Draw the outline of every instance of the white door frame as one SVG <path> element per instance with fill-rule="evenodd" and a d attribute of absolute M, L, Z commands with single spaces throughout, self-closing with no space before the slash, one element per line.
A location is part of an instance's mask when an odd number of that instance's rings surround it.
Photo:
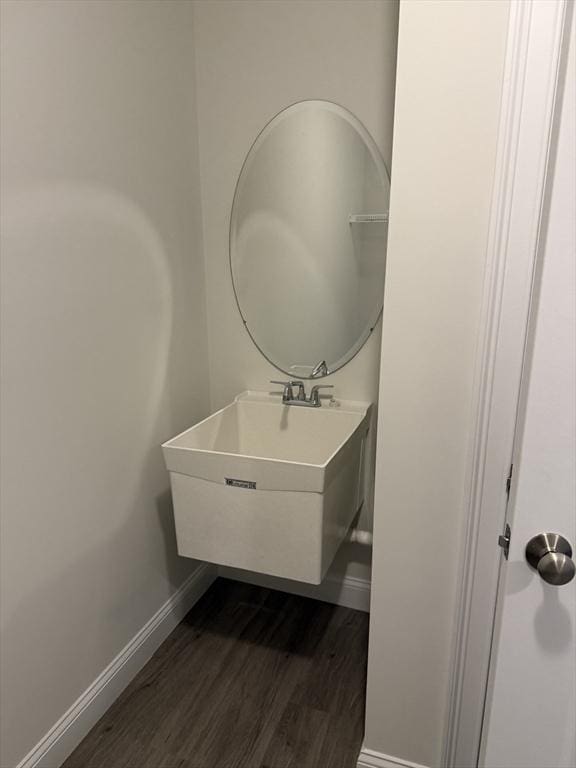
<path fill-rule="evenodd" d="M 458 768 L 470 768 L 477 765 L 487 685 L 501 551 L 496 540 L 504 525 L 507 498 L 506 485 L 512 454 L 531 293 L 545 188 L 566 16 L 571 12 L 572 0 L 511 0 L 494 186 L 492 200 L 481 323 L 482 333 L 478 350 L 475 398 L 476 420 L 470 447 L 466 529 L 461 568 L 461 589 L 453 647 L 453 667 L 442 765 Z"/>

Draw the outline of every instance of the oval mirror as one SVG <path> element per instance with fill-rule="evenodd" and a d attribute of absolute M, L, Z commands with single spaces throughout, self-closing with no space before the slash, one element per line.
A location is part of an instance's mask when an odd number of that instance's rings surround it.
<path fill-rule="evenodd" d="M 244 324 L 257 347 L 273 365 L 291 376 L 307 378 L 325 375 L 343 366 L 358 352 L 374 328 L 382 309 L 390 183 L 388 173 L 373 138 L 353 114 L 332 102 L 303 101 L 285 109 L 266 125 L 249 151 L 238 180 L 232 208 L 230 235 L 230 262 L 235 295 Z"/>

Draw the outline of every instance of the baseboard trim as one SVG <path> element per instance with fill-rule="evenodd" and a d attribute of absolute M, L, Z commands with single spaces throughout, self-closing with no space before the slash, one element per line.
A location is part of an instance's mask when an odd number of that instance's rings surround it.
<path fill-rule="evenodd" d="M 103 671 L 40 741 L 18 764 L 16 768 L 54 768 L 61 765 L 64 761 L 112 704 L 158 648 L 214 581 L 217 575 L 215 566 L 201 564 L 176 592 L 162 606 Z"/>
<path fill-rule="evenodd" d="M 391 756 L 363 747 L 360 753 L 357 763 L 357 768 L 427 768 L 425 766 Z"/>
<path fill-rule="evenodd" d="M 218 569 L 218 576 L 282 591 L 366 612 L 370 611 L 370 581 L 353 577 L 347 576 L 342 579 L 328 577 L 319 585 L 308 584 L 250 572 L 239 569 L 221 566 Z"/>

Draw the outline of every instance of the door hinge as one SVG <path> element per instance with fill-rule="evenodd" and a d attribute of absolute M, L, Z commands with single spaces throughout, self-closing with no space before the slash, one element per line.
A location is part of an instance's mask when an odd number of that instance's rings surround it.
<path fill-rule="evenodd" d="M 506 560 L 508 560 L 510 544 L 511 536 L 511 529 L 509 524 L 506 524 L 505 528 L 505 532 L 498 537 L 498 544 L 503 550 L 504 556 Z"/>
<path fill-rule="evenodd" d="M 508 476 L 506 482 L 506 492 L 508 498 L 510 494 L 511 483 L 513 470 L 513 464 L 511 464 L 510 467 Z"/>

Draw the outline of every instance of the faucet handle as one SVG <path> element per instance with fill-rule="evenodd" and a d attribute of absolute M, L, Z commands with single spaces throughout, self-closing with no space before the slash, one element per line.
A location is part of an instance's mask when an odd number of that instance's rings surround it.
<path fill-rule="evenodd" d="M 270 380 L 270 383 L 280 385 L 283 387 L 283 395 L 282 399 L 284 403 L 285 402 L 293 399 L 293 393 L 292 386 L 294 382 L 290 381 L 282 381 Z"/>
<path fill-rule="evenodd" d="M 312 387 L 310 393 L 310 402 L 315 406 L 319 407 L 321 403 L 320 404 L 319 389 L 322 388 L 334 388 L 334 385 L 322 385 L 318 384 L 313 386 Z"/>
<path fill-rule="evenodd" d="M 302 385 L 303 387 L 303 382 L 299 380 L 280 381 L 278 380 L 270 380 L 269 384 L 270 383 L 280 385 L 285 387 L 290 386 L 298 386 Z"/>

